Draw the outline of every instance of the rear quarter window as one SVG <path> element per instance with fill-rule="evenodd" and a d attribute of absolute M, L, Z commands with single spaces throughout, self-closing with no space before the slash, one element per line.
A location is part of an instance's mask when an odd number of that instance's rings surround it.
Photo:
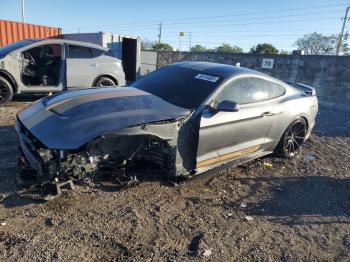
<path fill-rule="evenodd" d="M 92 56 L 95 58 L 100 56 L 104 54 L 106 51 L 99 49 L 92 48 Z"/>
<path fill-rule="evenodd" d="M 91 58 L 93 57 L 93 53 L 91 48 L 82 46 L 73 45 L 69 45 L 69 58 L 76 58 L 78 59 Z"/>
<path fill-rule="evenodd" d="M 279 97 L 285 94 L 285 88 L 282 86 L 271 82 L 269 86 L 269 99 L 271 99 Z"/>

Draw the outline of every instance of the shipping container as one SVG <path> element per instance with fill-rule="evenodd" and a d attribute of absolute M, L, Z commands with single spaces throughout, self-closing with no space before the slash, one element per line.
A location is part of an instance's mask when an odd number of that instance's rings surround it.
<path fill-rule="evenodd" d="M 20 40 L 31 38 L 44 38 L 53 37 L 62 34 L 62 28 L 57 28 L 40 25 L 31 24 L 19 22 L 4 20 L 0 20 L 0 47 Z"/>
<path fill-rule="evenodd" d="M 128 82 L 132 82 L 140 77 L 141 63 L 141 41 L 140 37 L 136 36 L 132 36 L 124 35 L 102 32 L 98 32 L 94 33 L 84 33 L 64 34 L 60 37 L 64 39 L 76 40 L 80 41 L 89 42 L 103 46 L 112 49 L 120 60 L 122 60 L 123 66 L 124 71 Z"/>

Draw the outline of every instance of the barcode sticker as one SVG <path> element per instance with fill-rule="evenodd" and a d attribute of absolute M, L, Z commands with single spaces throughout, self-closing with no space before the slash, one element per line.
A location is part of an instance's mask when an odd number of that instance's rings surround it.
<path fill-rule="evenodd" d="M 212 82 L 214 83 L 215 82 L 220 78 L 218 77 L 213 76 L 202 74 L 198 74 L 194 77 L 197 79 L 199 79 Z"/>

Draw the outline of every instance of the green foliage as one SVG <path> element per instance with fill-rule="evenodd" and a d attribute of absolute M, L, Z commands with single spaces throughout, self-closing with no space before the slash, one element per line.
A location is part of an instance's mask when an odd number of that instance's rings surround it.
<path fill-rule="evenodd" d="M 191 50 L 189 51 L 194 52 L 207 52 L 208 50 L 207 48 L 201 45 L 197 44 L 195 46 L 191 47 Z"/>
<path fill-rule="evenodd" d="M 231 46 L 230 44 L 224 43 L 222 45 L 215 48 L 215 52 L 222 53 L 243 53 L 243 49 L 237 46 Z"/>
<path fill-rule="evenodd" d="M 157 42 L 152 45 L 152 49 L 156 51 L 173 51 L 173 47 L 169 44 L 165 43 L 161 43 Z"/>
<path fill-rule="evenodd" d="M 170 45 L 166 43 L 160 43 L 156 41 L 148 41 L 147 39 L 143 39 L 141 42 L 141 49 L 144 50 L 162 51 L 173 51 L 173 47 Z"/>
<path fill-rule="evenodd" d="M 250 53 L 257 54 L 278 54 L 279 52 L 279 50 L 271 44 L 267 43 L 262 43 L 264 44 L 258 44 L 258 45 L 251 48 Z"/>

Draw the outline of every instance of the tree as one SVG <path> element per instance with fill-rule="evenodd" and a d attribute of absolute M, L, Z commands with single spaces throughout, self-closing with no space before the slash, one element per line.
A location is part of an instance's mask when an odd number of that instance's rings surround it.
<path fill-rule="evenodd" d="M 173 47 L 170 45 L 166 43 L 161 43 L 157 42 L 152 45 L 152 49 L 156 51 L 173 51 Z"/>
<path fill-rule="evenodd" d="M 313 33 L 304 35 L 304 36 L 298 39 L 295 43 L 295 44 L 298 48 L 299 49 L 304 51 L 306 55 L 330 55 L 335 54 L 336 42 L 337 44 L 336 38 L 333 36 L 325 36 L 321 34 L 315 32 Z"/>
<path fill-rule="evenodd" d="M 343 43 L 341 50 L 341 51 L 343 54 L 344 55 L 349 56 L 350 54 L 350 48 L 348 44 L 349 43 Z"/>
<path fill-rule="evenodd" d="M 141 44 L 141 50 L 151 50 L 154 48 L 152 47 L 154 44 L 154 42 L 152 42 L 146 39 L 142 39 Z"/>
<path fill-rule="evenodd" d="M 222 45 L 215 48 L 215 52 L 222 53 L 243 53 L 243 49 L 237 46 L 231 46 L 230 44 L 224 43 Z"/>
<path fill-rule="evenodd" d="M 205 47 L 199 44 L 194 45 L 196 46 L 191 47 L 190 51 L 193 52 L 205 52 L 209 50 Z"/>
<path fill-rule="evenodd" d="M 258 44 L 258 45 L 253 47 L 250 49 L 250 53 L 257 54 L 278 54 L 279 52 L 279 50 L 271 44 L 267 43 L 262 43 L 264 44 Z"/>

